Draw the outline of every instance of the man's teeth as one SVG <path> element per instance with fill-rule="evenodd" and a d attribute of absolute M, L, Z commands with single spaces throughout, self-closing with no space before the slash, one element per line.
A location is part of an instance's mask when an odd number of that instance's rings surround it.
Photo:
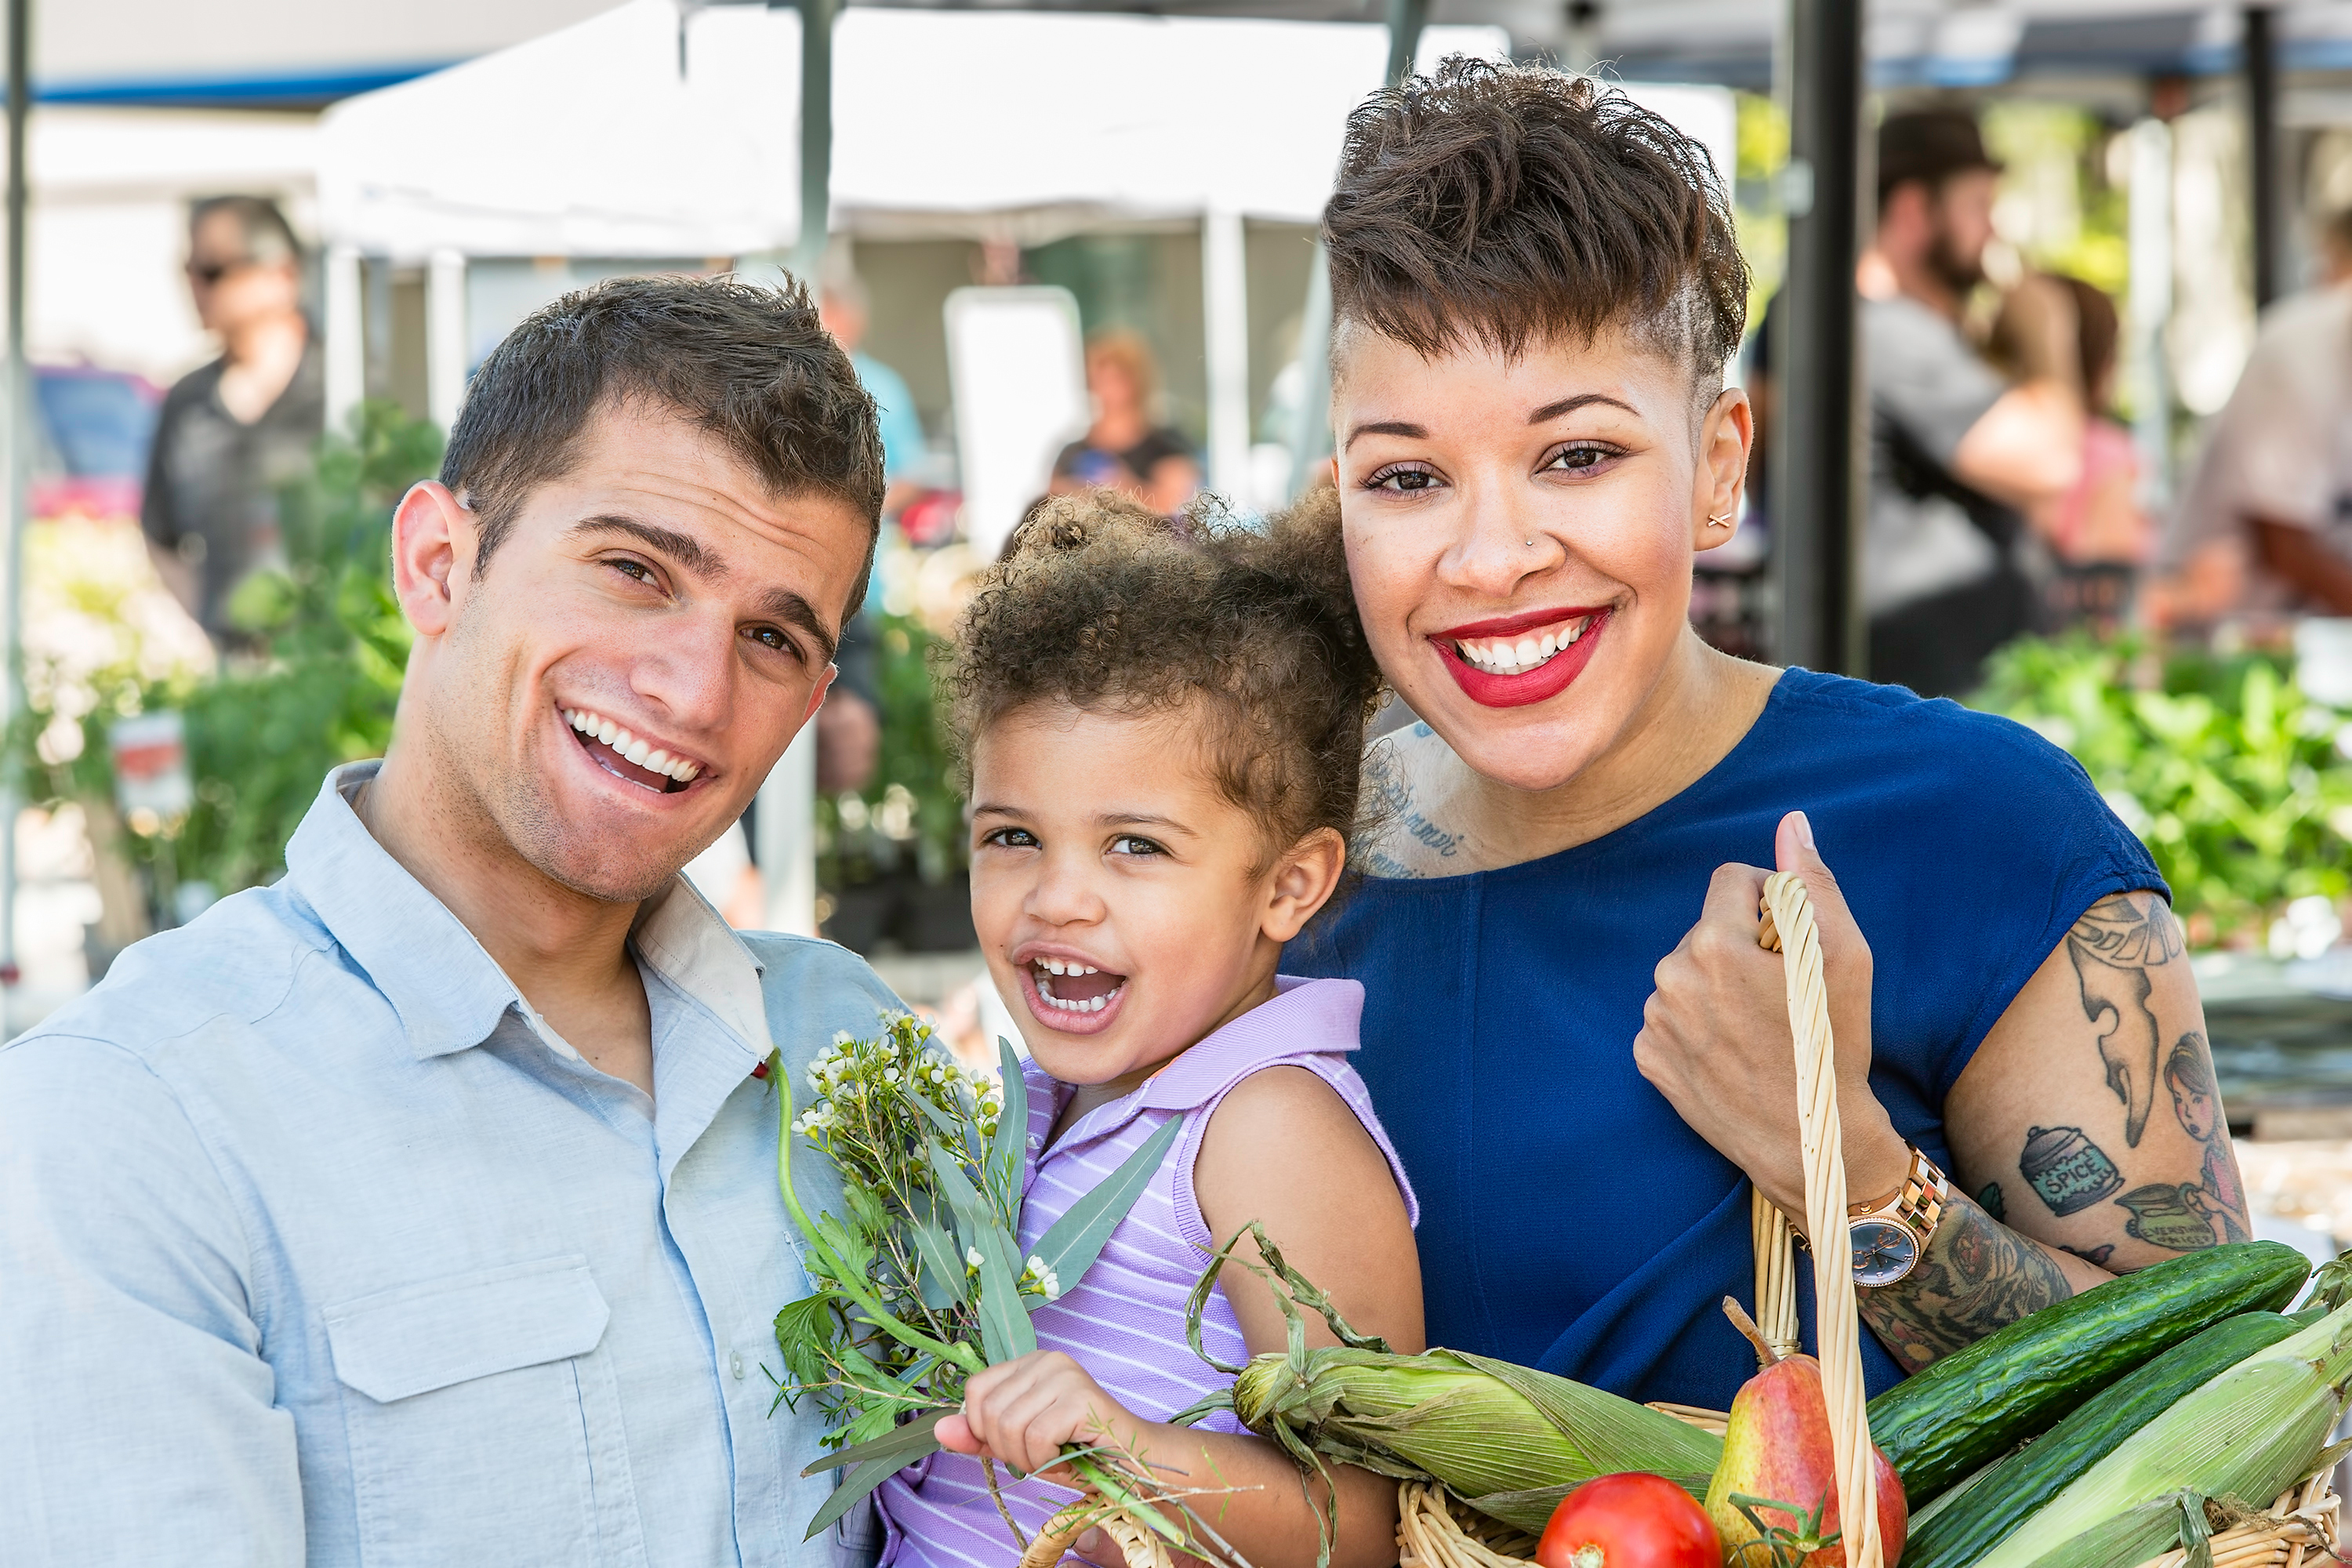
<path fill-rule="evenodd" d="M 1587 615 L 1538 634 L 1528 634 L 1515 639 L 1460 639 L 1454 644 L 1459 656 L 1476 668 L 1488 673 L 1502 674 L 1522 673 L 1541 666 L 1580 638 L 1591 624 L 1592 617 Z"/>
<path fill-rule="evenodd" d="M 698 765 L 658 749 L 610 721 L 587 710 L 566 710 L 563 716 L 575 731 L 600 742 L 634 764 L 683 783 L 689 782 L 700 773 Z"/>

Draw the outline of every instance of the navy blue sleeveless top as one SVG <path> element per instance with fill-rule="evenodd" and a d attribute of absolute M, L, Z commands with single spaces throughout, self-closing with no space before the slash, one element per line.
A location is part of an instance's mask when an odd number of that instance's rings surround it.
<path fill-rule="evenodd" d="M 1790 668 L 1748 734 L 1714 769 L 1674 799 L 1602 838 L 1519 866 L 1450 878 L 1368 880 L 1284 955 L 1286 973 L 1354 977 L 1366 986 L 1359 1068 L 1422 1201 L 1418 1233 L 1430 1342 L 1532 1365 L 1631 1397 L 1727 1408 L 1755 1361 L 1718 1309 L 1727 1293 L 1753 1307 L 1748 1183 L 1639 1075 L 1631 1054 L 1657 966 L 1700 916 L 1712 872 L 1727 861 L 1771 867 L 1775 827 L 1785 812 L 1802 808 L 1874 952 L 1874 1086 L 1897 1131 L 1948 1169 L 1941 1106 L 1982 1038 L 2083 910 L 2119 890 L 2166 889 L 2145 847 L 2109 811 L 2077 763 L 2020 724 L 1903 690 Z M 1864 1369 L 1874 1392 L 1903 1375 L 1892 1357 L 1865 1331 Z M 1805 1339 L 1812 1338 L 1809 1268 L 1800 1268 Z"/>

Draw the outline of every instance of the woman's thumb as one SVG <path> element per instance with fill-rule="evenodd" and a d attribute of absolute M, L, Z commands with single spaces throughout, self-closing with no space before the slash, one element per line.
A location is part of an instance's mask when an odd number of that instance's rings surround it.
<path fill-rule="evenodd" d="M 1817 921 L 1852 921 L 1835 879 L 1817 849 L 1809 819 L 1803 811 L 1791 811 L 1782 817 L 1776 834 L 1776 868 L 1781 871 L 1796 874 L 1803 880 L 1810 901 L 1815 906 Z"/>

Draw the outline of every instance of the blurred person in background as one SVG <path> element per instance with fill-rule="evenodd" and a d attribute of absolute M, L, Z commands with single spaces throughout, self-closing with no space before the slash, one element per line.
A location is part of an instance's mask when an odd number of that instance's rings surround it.
<path fill-rule="evenodd" d="M 1140 334 L 1126 329 L 1097 333 L 1087 344 L 1085 366 L 1095 419 L 1084 437 L 1065 447 L 1055 460 L 1051 489 L 1056 494 L 1101 485 L 1123 491 L 1162 514 L 1174 514 L 1202 489 L 1202 470 L 1190 445 L 1179 432 L 1159 422 L 1159 371 L 1151 350 Z"/>
<path fill-rule="evenodd" d="M 862 384 L 876 400 L 883 443 L 886 480 L 884 517 L 893 518 L 923 489 L 909 474 L 926 453 L 926 441 L 911 391 L 897 371 L 861 351 L 870 319 L 870 299 L 860 278 L 845 269 L 827 278 L 821 289 L 820 310 L 822 323 L 848 353 Z M 818 789 L 829 795 L 860 788 L 872 777 L 880 752 L 879 691 L 875 676 L 875 630 L 871 614 L 862 605 L 845 629 L 837 658 L 842 673 L 818 719 Z"/>
<path fill-rule="evenodd" d="M 2120 322 L 2113 300 L 2099 288 L 2076 277 L 2050 276 L 2074 301 L 2081 380 L 2088 413 L 2084 424 L 2081 473 L 2074 486 L 2061 495 L 2042 498 L 2028 507 L 2028 518 L 2056 560 L 2048 599 L 2049 620 L 2055 626 L 2084 625 L 2106 633 L 2123 626 L 2131 615 L 2137 581 L 2154 553 L 2154 522 L 2137 500 L 2140 465 L 2130 433 L 2112 416 Z M 2035 325 L 2031 294 L 2018 290 L 2006 300 L 1991 331 L 1992 352 L 2003 364 L 2015 368 Z"/>
<path fill-rule="evenodd" d="M 2055 502 L 2074 489 L 2082 475 L 2084 410 L 2074 297 L 2053 279 L 2027 276 L 2003 303 L 2013 331 L 2016 383 L 2009 383 L 1979 355 L 1960 329 L 1966 300 L 1982 280 L 2000 167 L 1987 153 L 1974 118 L 1961 110 L 1937 109 L 1891 115 L 1879 132 L 1877 234 L 1859 273 L 1872 428 L 1868 513 L 1862 569 L 1871 678 L 1931 696 L 1962 694 L 1979 684 L 1986 656 L 2039 623 L 2039 595 L 2021 559 L 2026 530 L 2021 510 Z"/>
<path fill-rule="evenodd" d="M 191 211 L 186 273 L 200 322 L 221 342 L 222 356 L 177 382 L 163 401 L 152 449 L 141 521 L 153 556 L 166 584 L 219 646 L 236 646 L 239 637 L 228 613 L 231 595 L 245 576 L 279 553 L 278 491 L 307 469 L 325 420 L 323 353 L 302 309 L 302 254 L 289 224 L 273 202 L 255 195 L 226 195 L 197 202 Z"/>
<path fill-rule="evenodd" d="M 2299 613 L 2352 616 L 2352 209 L 2334 215 L 2323 234 L 2321 282 L 2273 304 L 2263 317 L 2253 350 L 2213 427 L 2165 542 L 2168 575 L 2152 597 L 2152 620 L 2170 628 L 2205 628 L 2240 618 L 2257 637 L 2284 631 L 2284 623 Z"/>

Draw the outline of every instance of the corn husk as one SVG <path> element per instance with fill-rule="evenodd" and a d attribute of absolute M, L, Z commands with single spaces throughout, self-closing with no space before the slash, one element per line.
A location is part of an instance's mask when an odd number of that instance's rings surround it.
<path fill-rule="evenodd" d="M 2352 1306 L 2344 1307 L 2311 1327 L 2231 1366 L 2175 1403 L 2053 1499 L 1975 1568 L 2130 1568 L 2200 1533 L 2195 1513 L 2205 1499 L 2266 1501 L 2305 1479 L 2322 1463 L 2329 1435 L 2344 1409 L 2347 1381 L 2352 1379 Z"/>
<path fill-rule="evenodd" d="M 1415 1356 L 1332 1347 L 1255 1358 L 1235 1379 L 1233 1409 L 1245 1426 L 1304 1457 L 1310 1453 L 1403 1479 L 1434 1479 L 1487 1515 L 1529 1531 L 1540 1531 L 1561 1496 L 1596 1476 L 1628 1470 L 1651 1470 L 1703 1497 L 1722 1447 L 1718 1438 L 1643 1405 L 1535 1370 L 1444 1349 Z"/>

